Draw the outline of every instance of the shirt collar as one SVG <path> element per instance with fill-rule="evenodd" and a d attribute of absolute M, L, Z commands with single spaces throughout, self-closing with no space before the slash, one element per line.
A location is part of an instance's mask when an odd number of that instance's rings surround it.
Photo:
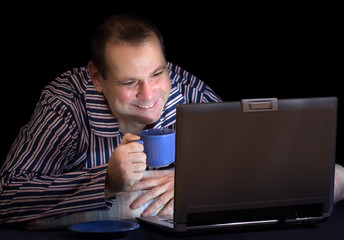
<path fill-rule="evenodd" d="M 107 101 L 102 93 L 97 92 L 90 78 L 88 79 L 86 90 L 86 108 L 89 120 L 90 126 L 93 131 L 97 135 L 105 137 L 114 137 L 120 135 L 119 125 L 117 121 L 109 109 Z"/>
<path fill-rule="evenodd" d="M 172 80 L 171 87 L 171 91 L 169 97 L 169 98 L 163 109 L 162 114 L 159 120 L 155 123 L 153 128 L 174 128 L 174 124 L 176 123 L 176 108 L 178 104 L 182 104 L 186 103 L 185 99 L 181 93 L 180 92 L 177 84 Z"/>
<path fill-rule="evenodd" d="M 107 102 L 103 94 L 98 92 L 95 88 L 92 82 L 90 77 L 88 78 L 86 89 L 86 110 L 88 115 L 90 126 L 94 133 L 99 136 L 106 137 L 115 137 L 123 134 L 120 131 L 118 122 L 112 114 L 110 110 Z M 183 96 L 180 92 L 176 83 L 172 79 L 171 87 L 171 91 L 168 100 L 163 109 L 162 114 L 159 120 L 155 123 L 153 128 L 167 128 L 176 123 L 176 107 L 178 104 L 182 104 L 186 102 Z"/>

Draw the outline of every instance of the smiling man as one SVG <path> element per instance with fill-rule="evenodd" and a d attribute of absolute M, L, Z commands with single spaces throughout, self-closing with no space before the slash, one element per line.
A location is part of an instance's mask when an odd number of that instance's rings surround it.
<path fill-rule="evenodd" d="M 145 39 L 142 43 L 133 45 L 128 43 L 116 44 L 111 42 L 106 44 L 105 53 L 105 57 L 108 68 L 106 72 L 106 77 L 102 76 L 92 62 L 88 63 L 93 83 L 98 92 L 103 93 L 108 102 L 111 111 L 116 118 L 123 133 L 137 133 L 145 127 L 157 121 L 160 117 L 163 109 L 168 99 L 171 88 L 171 84 L 165 59 L 158 38 L 153 34 Z"/>
<path fill-rule="evenodd" d="M 177 104 L 215 102 L 222 101 L 206 84 L 177 66 L 166 62 L 163 40 L 160 33 L 150 20 L 136 15 L 125 14 L 110 17 L 97 28 L 92 41 L 91 50 L 91 59 L 86 67 L 76 68 L 63 74 L 50 83 L 44 90 L 29 123 L 22 127 L 13 145 L 1 170 L 0 193 L 0 223 L 23 223 L 35 228 L 62 227 L 72 223 L 96 220 L 127 218 L 126 210 L 131 217 L 155 214 L 170 214 L 173 210 L 173 201 L 174 175 L 173 170 L 146 171 L 146 156 L 143 152 L 143 146 L 133 141 L 140 138 L 135 134 L 145 128 L 175 128 Z"/>
<path fill-rule="evenodd" d="M 86 67 L 76 68 L 63 74 L 45 87 L 30 121 L 20 129 L 20 133 L 13 144 L 3 165 L 0 174 L 0 224 L 22 223 L 31 228 L 49 228 L 64 227 L 70 224 L 87 221 L 119 219 L 156 214 L 170 214 L 173 210 L 174 170 L 146 171 L 146 156 L 143 152 L 143 145 L 133 141 L 140 138 L 136 134 L 144 128 L 164 128 L 175 129 L 177 104 L 218 102 L 222 100 L 203 82 L 177 66 L 166 62 L 162 35 L 149 20 L 135 15 L 124 14 L 110 17 L 98 27 L 93 38 L 91 60 Z M 344 198 L 344 169 L 336 164 L 335 195 L 336 202 Z"/>
<path fill-rule="evenodd" d="M 108 41 L 105 45 L 104 53 L 104 57 L 106 64 L 106 70 L 100 72 L 93 62 L 97 63 L 97 58 L 93 61 L 89 62 L 88 66 L 92 81 L 96 90 L 100 93 L 104 94 L 111 112 L 118 122 L 119 127 L 122 133 L 126 134 L 122 142 L 122 146 L 116 149 L 110 158 L 105 187 L 106 198 L 119 192 L 128 190 L 134 183 L 142 179 L 146 167 L 145 160 L 145 155 L 142 151 L 142 145 L 130 142 L 139 139 L 136 135 L 139 131 L 153 124 L 159 120 L 171 92 L 171 82 L 163 50 L 162 43 L 158 37 L 159 33 L 155 29 L 156 33 L 148 31 L 140 37 L 135 33 L 130 36 L 128 33 L 123 37 L 119 34 L 113 36 L 112 41 Z M 169 198 L 162 202 L 170 204 L 161 211 L 162 214 L 168 214 L 172 209 L 172 200 L 173 195 L 169 191 Z M 114 33 L 120 33 L 118 24 L 109 26 L 104 25 Z M 153 204 L 150 211 L 144 213 L 151 214 L 162 206 L 157 204 Z M 94 51 L 99 51 L 99 49 L 94 49 Z M 169 187 L 172 187 L 172 182 L 171 182 Z"/>

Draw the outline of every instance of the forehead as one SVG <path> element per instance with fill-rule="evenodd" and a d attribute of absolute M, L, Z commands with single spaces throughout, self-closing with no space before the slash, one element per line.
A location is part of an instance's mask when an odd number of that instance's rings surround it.
<path fill-rule="evenodd" d="M 151 36 L 146 39 L 142 42 L 136 44 L 122 43 L 118 44 L 108 42 L 105 49 L 105 57 L 107 65 L 108 74 L 114 75 L 118 78 L 140 76 L 151 73 L 155 69 L 163 64 L 165 64 L 165 60 L 159 40 L 156 36 Z"/>

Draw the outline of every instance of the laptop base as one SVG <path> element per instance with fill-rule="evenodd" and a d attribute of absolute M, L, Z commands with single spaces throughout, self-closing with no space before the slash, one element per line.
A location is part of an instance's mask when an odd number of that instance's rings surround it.
<path fill-rule="evenodd" d="M 272 220 L 260 221 L 246 222 L 236 223 L 218 224 L 193 227 L 178 227 L 178 224 L 174 225 L 171 216 L 151 216 L 149 217 L 138 217 L 137 220 L 145 226 L 158 231 L 162 233 L 175 235 L 180 236 L 193 236 L 198 235 L 219 233 L 223 233 L 234 232 L 232 233 L 251 231 L 279 230 L 294 228 L 312 228 L 317 227 L 317 224 L 327 221 L 329 217 L 318 217 L 293 220 L 286 221 Z"/>

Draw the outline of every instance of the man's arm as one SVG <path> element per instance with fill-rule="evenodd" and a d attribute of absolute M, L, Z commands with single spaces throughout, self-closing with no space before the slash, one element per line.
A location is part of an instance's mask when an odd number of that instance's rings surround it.
<path fill-rule="evenodd" d="M 18 222 L 84 210 L 88 209 L 107 208 L 104 193 L 104 187 L 107 165 L 85 170 L 83 168 L 85 159 L 79 148 L 79 142 L 80 130 L 77 126 L 76 121 L 68 106 L 55 97 L 45 97 L 37 107 L 29 124 L 22 128 L 10 151 L 1 171 L 0 194 L 0 223 Z"/>
<path fill-rule="evenodd" d="M 336 164 L 335 167 L 335 177 L 334 194 L 334 203 L 336 203 L 342 200 L 344 200 L 344 167 L 338 164 Z"/>

